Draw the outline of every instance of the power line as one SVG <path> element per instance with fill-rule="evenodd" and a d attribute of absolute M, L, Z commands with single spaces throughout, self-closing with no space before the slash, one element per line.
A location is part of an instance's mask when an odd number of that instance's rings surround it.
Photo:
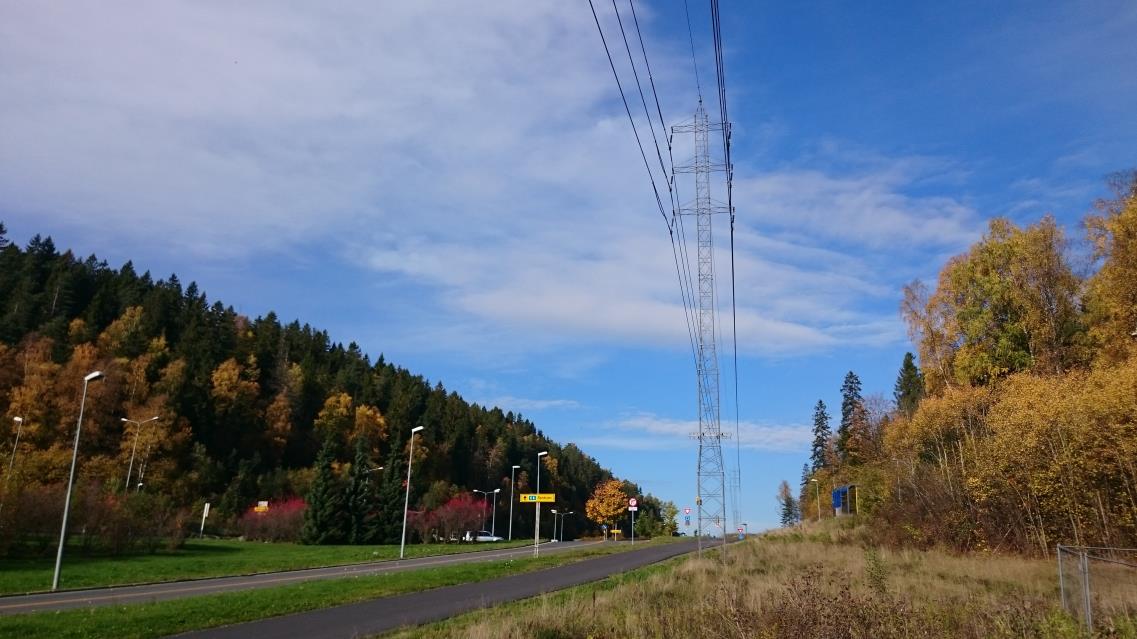
<path fill-rule="evenodd" d="M 687 22 L 693 67 L 700 103 L 702 100 L 701 84 L 699 78 L 698 67 L 696 59 L 695 50 L 693 39 L 693 34 L 688 3 L 688 0 L 684 0 L 684 4 Z"/>
<path fill-rule="evenodd" d="M 612 71 L 618 87 L 625 110 L 634 133 L 637 144 L 641 153 L 645 168 L 648 172 L 659 211 L 669 229 L 671 228 L 671 224 L 664 209 L 655 180 L 644 150 L 643 145 L 632 115 L 609 49 L 592 0 L 588 1 Z"/>

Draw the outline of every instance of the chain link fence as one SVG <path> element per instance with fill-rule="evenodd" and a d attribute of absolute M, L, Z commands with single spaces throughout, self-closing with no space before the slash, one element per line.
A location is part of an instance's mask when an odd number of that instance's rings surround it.
<path fill-rule="evenodd" d="M 1091 631 L 1095 628 L 1095 619 L 1100 621 L 1109 618 L 1131 618 L 1137 614 L 1137 549 L 1099 547 L 1069 546 L 1058 544 L 1057 553 L 1060 593 L 1063 609 Z"/>

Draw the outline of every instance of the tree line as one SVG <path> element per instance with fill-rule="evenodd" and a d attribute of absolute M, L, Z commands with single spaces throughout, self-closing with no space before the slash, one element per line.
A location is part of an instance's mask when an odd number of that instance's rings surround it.
<path fill-rule="evenodd" d="M 415 438 L 411 510 L 434 511 L 461 494 L 498 488 L 498 512 L 506 512 L 512 473 L 515 493 L 530 492 L 539 451 L 548 451 L 541 473 L 542 492 L 554 492 L 565 508 L 581 512 L 594 487 L 613 476 L 574 444 L 558 445 L 522 415 L 468 402 L 456 393 L 379 357 L 374 363 L 354 342 L 345 346 L 307 324 L 281 322 L 273 312 L 251 320 L 218 301 L 210 302 L 195 282 L 183 287 L 176 274 L 159 280 L 127 263 L 115 270 L 99 259 L 58 251 L 49 237 L 34 236 L 23 249 L 11 243 L 0 223 L 0 401 L 4 483 L 0 513 L 0 553 L 27 550 L 58 526 L 85 374 L 100 369 L 106 376 L 89 384 L 84 413 L 72 530 L 90 538 L 91 545 L 110 544 L 115 530 L 150 528 L 139 539 L 165 537 L 199 519 L 205 502 L 213 504 L 206 531 L 236 533 L 249 509 L 261 499 L 280 504 L 322 489 L 338 513 L 324 541 L 392 542 L 401 526 L 410 430 L 422 426 Z M 514 535 L 533 535 L 531 520 L 516 516 Z M 566 524 L 575 534 L 595 528 L 583 517 Z"/>
<path fill-rule="evenodd" d="M 944 265 L 933 289 L 917 280 L 904 287 L 901 311 L 919 355 L 905 354 L 890 402 L 880 395 L 862 397 L 859 378 L 850 371 L 841 388 L 842 403 L 837 431 L 831 432 L 829 408 L 820 400 L 814 407 L 814 440 L 796 497 L 786 484 L 779 493 L 784 523 L 833 515 L 829 493 L 836 485 L 857 484 L 861 510 L 875 536 L 895 544 L 940 545 L 962 550 L 1008 550 L 1045 553 L 1057 543 L 1122 547 L 1137 546 L 1137 172 L 1112 176 L 1113 197 L 1097 201 L 1083 223 L 1091 268 L 1076 268 L 1080 255 L 1051 215 L 1023 228 L 1003 218 L 991 220 L 982 239 Z"/>

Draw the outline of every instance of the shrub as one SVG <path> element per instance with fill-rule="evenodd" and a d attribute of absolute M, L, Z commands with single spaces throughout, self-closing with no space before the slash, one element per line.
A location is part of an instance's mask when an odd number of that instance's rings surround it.
<path fill-rule="evenodd" d="M 252 508 L 248 509 L 238 520 L 238 527 L 245 539 L 250 540 L 277 542 L 285 541 L 298 542 L 304 521 L 304 513 L 307 507 L 306 503 L 296 496 L 282 501 L 271 504 L 268 511 L 261 513 Z"/>

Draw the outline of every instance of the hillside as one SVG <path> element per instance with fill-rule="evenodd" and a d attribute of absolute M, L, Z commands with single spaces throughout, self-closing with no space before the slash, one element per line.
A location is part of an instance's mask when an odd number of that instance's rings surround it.
<path fill-rule="evenodd" d="M 194 282 L 184 288 L 176 275 L 156 280 L 128 263 L 116 270 L 94 256 L 79 260 L 71 251 L 59 252 L 50 238 L 35 236 L 24 249 L 9 243 L 0 224 L 0 413 L 5 416 L 0 432 L 7 453 L 20 433 L 10 475 L 4 463 L 6 492 L 0 518 L 0 554 L 13 543 L 57 530 L 85 374 L 100 369 L 106 376 L 89 384 L 81 441 L 72 529 L 108 529 L 161 520 L 169 530 L 183 529 L 208 500 L 214 507 L 209 526 L 219 532 L 235 531 L 236 521 L 258 499 L 275 501 L 308 494 L 318 453 L 325 444 L 331 480 L 366 488 L 370 503 L 358 515 L 370 521 L 373 541 L 390 541 L 396 520 L 401 521 L 409 430 L 425 427 L 415 439 L 411 508 L 432 510 L 474 488 L 502 487 L 497 529 L 505 526 L 511 467 L 517 463 L 516 492 L 529 492 L 537 452 L 550 451 L 541 477 L 542 491 L 554 491 L 565 507 L 581 512 L 594 486 L 612 474 L 574 445 L 553 442 L 521 415 L 471 403 L 443 387 L 380 358 L 373 363 L 356 344 L 334 343 L 326 332 L 295 321 L 284 325 L 272 312 L 250 320 L 219 301 L 210 302 Z M 516 511 L 514 535 L 533 535 L 531 520 Z M 572 535 L 589 524 L 581 516 L 566 522 Z M 106 521 L 101 512 L 119 513 L 126 523 Z M 159 417 L 139 428 L 123 419 L 142 420 Z M 382 474 L 363 472 L 383 464 Z"/>
<path fill-rule="evenodd" d="M 814 411 L 814 444 L 796 499 L 787 483 L 782 486 L 783 522 L 834 516 L 830 491 L 856 484 L 856 504 L 880 540 L 895 544 L 983 551 L 1053 552 L 1055 544 L 1124 547 L 1137 546 L 1137 316 L 1137 172 L 1114 177 L 1115 197 L 1095 203 L 1096 211 L 1084 219 L 1087 252 L 1096 260 L 1089 274 L 1080 273 L 1070 242 L 1051 216 L 1022 228 L 1005 219 L 994 218 L 982 239 L 943 266 L 934 289 L 916 281 L 905 288 L 902 312 L 920 357 L 906 356 L 897 379 L 893 404 L 880 396 L 862 397 L 860 382 L 853 371 L 845 378 L 838 426 L 831 431 L 827 407 L 819 400 Z"/>

